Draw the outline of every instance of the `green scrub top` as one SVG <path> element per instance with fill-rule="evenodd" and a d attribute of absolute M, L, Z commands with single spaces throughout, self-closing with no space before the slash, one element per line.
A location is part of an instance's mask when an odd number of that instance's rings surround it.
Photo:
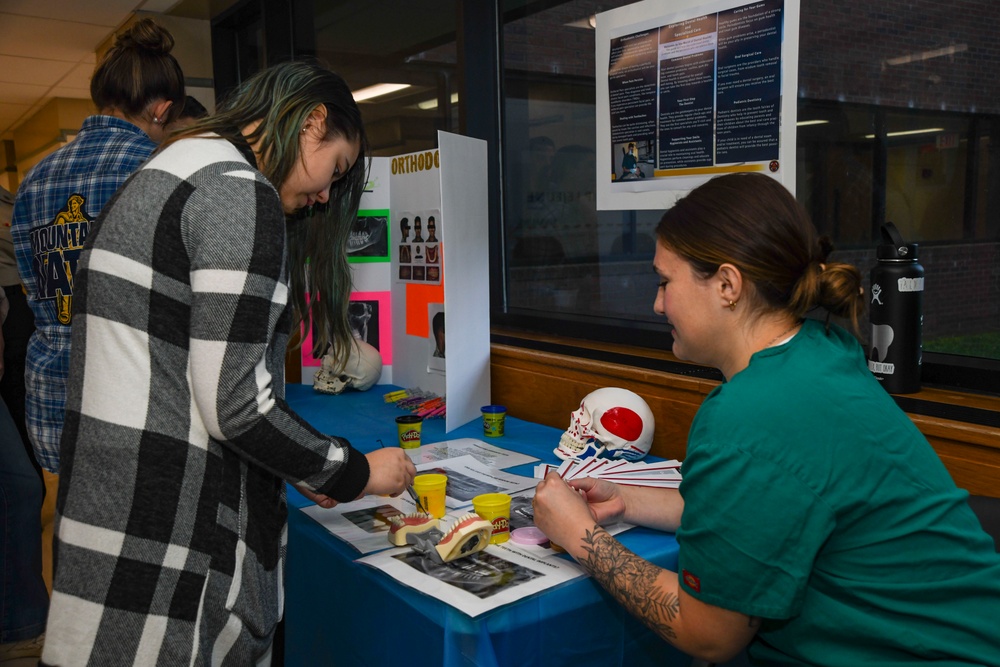
<path fill-rule="evenodd" d="M 1000 665 L 1000 557 L 966 502 L 967 492 L 957 488 L 929 443 L 872 376 L 858 342 L 841 328 L 808 319 L 791 342 L 755 353 L 748 367 L 711 393 L 700 408 L 690 432 L 681 490 L 686 505 L 677 538 L 680 546 L 679 580 L 688 593 L 707 603 L 763 619 L 749 652 L 754 663 L 773 665 L 908 665 L 936 659 L 938 665 Z"/>

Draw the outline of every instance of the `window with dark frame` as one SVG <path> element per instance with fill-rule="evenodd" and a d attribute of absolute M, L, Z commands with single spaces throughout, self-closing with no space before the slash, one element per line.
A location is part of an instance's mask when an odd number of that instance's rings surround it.
<path fill-rule="evenodd" d="M 408 87 L 362 104 L 378 156 L 432 147 L 438 129 L 477 135 L 491 142 L 491 284 L 493 324 L 509 330 L 669 349 L 667 327 L 651 310 L 656 287 L 651 262 L 658 211 L 597 211 L 594 201 L 595 95 L 593 14 L 632 2 L 625 0 L 499 0 L 489 9 L 479 0 L 462 0 L 419 7 L 401 0 L 375 3 L 292 0 L 282 31 L 293 34 L 295 56 L 319 56 L 357 88 L 377 83 L 398 83 Z M 989 0 L 965 2 L 961 13 L 946 4 L 887 0 L 875 8 L 858 0 L 801 0 L 796 192 L 822 232 L 833 238 L 838 258 L 855 263 L 865 274 L 872 267 L 879 223 L 891 219 L 909 241 L 920 243 L 920 260 L 926 271 L 924 384 L 997 394 L 1000 382 L 1000 80 L 982 74 L 996 69 L 1000 55 L 992 45 L 1000 29 L 1000 15 Z M 229 64 L 216 52 L 216 67 L 245 73 L 248 53 L 269 61 L 272 23 L 245 9 L 261 2 L 238 3 L 227 15 Z M 242 10 L 254 19 L 244 26 L 237 18 Z M 639 146 L 636 158 L 641 162 L 649 149 Z"/>

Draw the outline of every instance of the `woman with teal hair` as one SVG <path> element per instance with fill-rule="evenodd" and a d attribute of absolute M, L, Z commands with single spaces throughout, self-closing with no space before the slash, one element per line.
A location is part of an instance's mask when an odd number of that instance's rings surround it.
<path fill-rule="evenodd" d="M 286 535 L 286 481 L 326 508 L 368 494 L 399 494 L 413 481 L 415 467 L 400 449 L 380 449 L 365 456 L 344 439 L 318 433 L 290 409 L 284 399 L 284 352 L 294 325 L 312 325 L 317 348 L 350 344 L 347 312 L 350 277 L 345 248 L 367 174 L 368 146 L 359 111 L 343 78 L 317 65 L 293 61 L 264 70 L 246 81 L 217 113 L 180 131 L 119 191 L 96 224 L 80 262 L 66 424 L 62 444 L 65 462 L 57 505 L 58 560 L 43 661 L 47 664 L 268 664 L 276 626 L 282 614 L 282 569 Z"/>

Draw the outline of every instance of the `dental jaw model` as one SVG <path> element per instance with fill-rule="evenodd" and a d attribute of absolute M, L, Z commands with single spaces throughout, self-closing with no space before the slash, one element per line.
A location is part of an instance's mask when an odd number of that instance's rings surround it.
<path fill-rule="evenodd" d="M 444 531 L 440 526 L 440 520 L 424 513 L 418 512 L 410 514 L 395 516 L 390 519 L 389 542 L 396 546 L 412 545 L 413 549 L 439 563 L 446 563 L 482 551 L 489 543 L 492 531 L 492 524 L 475 513 L 468 513 L 459 517 Z"/>

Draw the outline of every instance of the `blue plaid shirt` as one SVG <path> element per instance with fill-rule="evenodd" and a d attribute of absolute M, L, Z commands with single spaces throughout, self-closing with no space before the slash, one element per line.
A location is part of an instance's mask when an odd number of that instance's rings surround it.
<path fill-rule="evenodd" d="M 58 472 L 60 439 L 63 426 L 69 363 L 73 289 L 73 277 L 79 255 L 93 222 L 115 192 L 155 150 L 156 144 L 138 127 L 124 120 L 109 116 L 95 115 L 86 119 L 74 141 L 39 162 L 28 174 L 18 189 L 12 221 L 12 232 L 19 272 L 34 314 L 36 327 L 28 346 L 25 371 L 27 428 L 39 463 L 50 472 Z"/>

